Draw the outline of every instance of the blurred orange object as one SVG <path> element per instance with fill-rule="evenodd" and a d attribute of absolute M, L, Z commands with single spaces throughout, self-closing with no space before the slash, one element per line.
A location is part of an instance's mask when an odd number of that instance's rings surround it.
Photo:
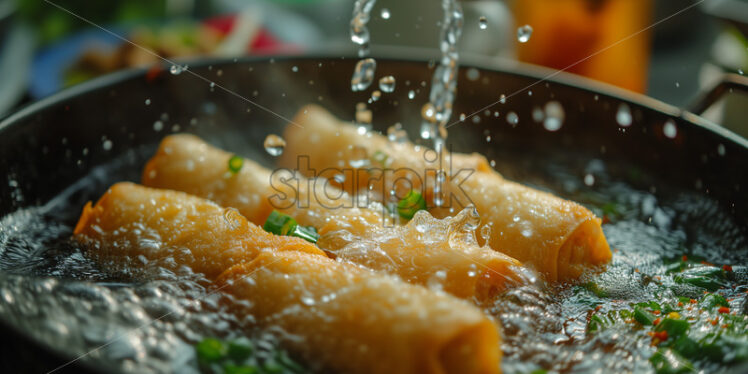
<path fill-rule="evenodd" d="M 572 72 L 638 92 L 645 92 L 650 51 L 651 36 L 649 31 L 642 31 L 651 24 L 653 0 L 514 0 L 512 5 L 517 25 L 530 25 L 534 30 L 529 41 L 518 45 L 519 60 L 527 62 Z M 641 31 L 635 36 L 629 37 Z"/>

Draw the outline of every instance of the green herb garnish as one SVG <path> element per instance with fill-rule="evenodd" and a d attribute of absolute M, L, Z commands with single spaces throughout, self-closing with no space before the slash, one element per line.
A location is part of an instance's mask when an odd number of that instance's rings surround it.
<path fill-rule="evenodd" d="M 412 219 L 417 211 L 426 209 L 426 202 L 421 193 L 415 190 L 411 190 L 405 197 L 398 202 L 397 209 L 399 215 L 403 218 L 408 219 Z"/>
<path fill-rule="evenodd" d="M 289 357 L 285 350 L 275 347 L 257 349 L 251 340 L 245 338 L 241 338 L 229 341 L 223 341 L 213 338 L 205 338 L 195 346 L 199 366 L 202 372 L 207 373 L 240 374 L 269 374 L 273 373 L 284 374 L 299 374 L 307 372 L 304 367 Z"/>
<path fill-rule="evenodd" d="M 228 168 L 230 173 L 232 174 L 236 174 L 242 169 L 243 165 L 243 158 L 237 155 L 232 155 L 228 162 Z"/>
<path fill-rule="evenodd" d="M 210 338 L 206 338 L 196 345 L 196 351 L 199 361 L 203 363 L 211 363 L 216 362 L 226 357 L 227 352 L 227 348 L 225 344 L 218 339 Z"/>
<path fill-rule="evenodd" d="M 267 219 L 263 226 L 263 230 L 277 235 L 292 236 L 298 237 L 306 240 L 312 243 L 316 243 L 319 237 L 319 235 L 314 227 L 300 226 L 293 218 L 286 214 L 274 210 Z"/>

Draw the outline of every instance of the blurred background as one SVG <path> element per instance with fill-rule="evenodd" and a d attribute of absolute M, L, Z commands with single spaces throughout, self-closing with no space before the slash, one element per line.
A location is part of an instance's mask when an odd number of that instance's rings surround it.
<path fill-rule="evenodd" d="M 25 104 L 100 75 L 135 66 L 164 69 L 163 61 L 67 13 L 63 8 L 170 59 L 180 60 L 204 56 L 234 57 L 248 55 L 305 54 L 321 48 L 339 50 L 343 54 L 355 53 L 348 32 L 354 0 L 48 0 L 0 0 L 0 118 Z M 748 0 L 466 0 L 462 2 L 465 18 L 460 48 L 463 53 L 502 59 L 513 59 L 568 71 L 641 93 L 683 108 L 730 74 L 740 80 L 748 69 Z M 378 0 L 369 23 L 374 57 L 378 47 L 395 45 L 426 49 L 437 49 L 442 11 L 440 0 Z M 747 136 L 748 101 L 746 92 L 731 88 L 705 115 L 715 122 L 724 124 Z M 646 27 L 671 16 L 651 29 Z"/>

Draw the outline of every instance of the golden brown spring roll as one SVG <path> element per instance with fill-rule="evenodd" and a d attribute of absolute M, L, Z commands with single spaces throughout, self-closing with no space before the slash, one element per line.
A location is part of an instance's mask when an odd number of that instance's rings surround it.
<path fill-rule="evenodd" d="M 280 327 L 292 334 L 305 339 L 290 339 L 285 342 L 310 361 L 323 361 L 332 369 L 344 373 L 486 373 L 498 373 L 500 357 L 499 337 L 496 325 L 477 308 L 444 293 L 435 293 L 421 287 L 410 285 L 391 277 L 374 273 L 349 263 L 341 263 L 327 258 L 299 253 L 262 253 L 254 262 L 235 266 L 226 272 L 221 278 L 229 291 L 236 296 L 249 298 L 253 301 L 251 311 L 261 324 Z"/>
<path fill-rule="evenodd" d="M 185 265 L 213 280 L 233 264 L 251 261 L 263 250 L 287 251 L 292 250 L 325 256 L 323 252 L 314 245 L 300 238 L 275 236 L 250 223 L 235 210 L 225 209 L 209 201 L 181 192 L 148 188 L 130 183 L 124 182 L 113 185 L 94 206 L 90 202 L 85 206 L 73 233 L 80 241 L 89 243 L 93 248 L 90 254 L 102 259 L 143 256 L 147 259 L 157 261 L 172 257 L 175 262 L 162 260 L 161 264 Z"/>
<path fill-rule="evenodd" d="M 346 182 L 345 188 L 350 191 L 363 187 L 371 189 L 372 183 L 383 192 L 377 195 L 386 199 L 388 190 L 394 190 L 397 196 L 404 196 L 402 189 L 422 189 L 431 213 L 439 218 L 451 215 L 470 203 L 474 204 L 481 216 L 482 224 L 490 226 L 489 246 L 537 269 L 551 282 L 571 280 L 580 276 L 585 268 L 600 265 L 610 261 L 611 253 L 601 227 L 601 221 L 591 211 L 576 203 L 506 180 L 489 166 L 484 157 L 476 154 L 469 155 L 457 154 L 445 155 L 440 164 L 447 172 L 441 187 L 443 204 L 435 204 L 434 186 L 440 158 L 432 151 L 428 152 L 410 143 L 394 144 L 381 135 L 373 134 L 361 135 L 354 126 L 344 124 L 320 107 L 311 105 L 302 109 L 293 121 L 302 126 L 288 126 L 284 134 L 288 146 L 279 161 L 282 167 L 295 167 L 297 155 L 308 155 L 312 169 L 319 170 L 327 168 L 344 167 L 357 169 L 357 178 Z M 368 174 L 367 169 L 377 174 L 382 167 L 395 170 L 390 178 L 378 179 L 378 175 Z M 463 169 L 472 170 L 472 174 L 459 171 Z"/>
<path fill-rule="evenodd" d="M 521 281 L 520 263 L 505 255 L 479 246 L 471 233 L 459 233 L 460 228 L 448 229 L 450 225 L 457 226 L 452 220 L 441 221 L 424 217 L 420 225 L 415 222 L 403 227 L 384 227 L 385 218 L 375 209 L 352 207 L 356 203 L 351 196 L 327 184 L 325 179 L 309 180 L 299 175 L 297 201 L 308 201 L 305 207 L 296 202 L 289 204 L 285 202 L 273 204 L 281 211 L 295 218 L 299 224 L 318 228 L 321 237 L 317 245 L 336 257 L 400 276 L 404 280 L 415 284 L 435 286 L 460 297 L 486 300 L 505 290 L 509 284 Z M 222 205 L 235 208 L 259 226 L 264 223 L 269 199 L 279 193 L 274 187 L 286 194 L 294 194 L 289 185 L 270 182 L 271 178 L 289 177 L 291 173 L 277 173 L 272 176 L 270 172 L 250 160 L 244 160 L 243 167 L 236 175 L 225 176 L 231 154 L 208 145 L 193 135 L 173 135 L 165 138 L 156 154 L 146 165 L 143 175 L 143 183 L 149 186 L 179 190 L 209 198 Z M 417 228 L 429 228 L 429 236 L 418 232 Z M 449 240 L 458 235 L 465 240 Z"/>
<path fill-rule="evenodd" d="M 444 293 L 435 293 L 388 276 L 327 258 L 314 246 L 298 238 L 272 235 L 246 221 L 237 213 L 225 219 L 223 209 L 205 200 L 179 192 L 153 189 L 128 183 L 120 183 L 111 187 L 94 206 L 87 204 L 75 230 L 75 238 L 89 245 L 96 258 L 122 262 L 126 256 L 143 255 L 152 260 L 174 256 L 175 266 L 186 265 L 206 274 L 220 274 L 218 285 L 239 298 L 251 301 L 251 312 L 261 326 L 280 327 L 296 338 L 285 342 L 293 352 L 311 361 L 341 372 L 373 373 L 499 373 L 500 353 L 498 327 L 477 308 Z M 188 253 L 177 257 L 175 251 Z"/>

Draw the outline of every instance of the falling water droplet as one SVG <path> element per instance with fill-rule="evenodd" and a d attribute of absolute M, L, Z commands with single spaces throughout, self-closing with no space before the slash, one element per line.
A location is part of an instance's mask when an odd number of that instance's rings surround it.
<path fill-rule="evenodd" d="M 558 131 L 562 126 L 565 118 L 565 114 L 563 106 L 557 101 L 549 101 L 545 106 L 545 118 L 543 122 L 543 125 L 546 130 L 551 132 Z"/>
<path fill-rule="evenodd" d="M 398 143 L 404 143 L 408 141 L 407 132 L 402 128 L 402 124 L 398 122 L 395 125 L 391 126 L 387 129 L 387 134 L 388 138 L 391 142 Z"/>
<path fill-rule="evenodd" d="M 154 131 L 158 131 L 156 132 L 163 130 L 164 125 L 162 121 L 155 121 L 153 125 L 153 126 Z"/>
<path fill-rule="evenodd" d="M 113 146 L 113 144 L 111 140 L 107 139 L 105 140 L 104 140 L 102 144 L 102 148 L 107 151 L 111 150 Z"/>
<path fill-rule="evenodd" d="M 269 134 L 265 139 L 263 144 L 266 152 L 272 156 L 279 156 L 283 153 L 286 143 L 284 139 L 279 136 L 273 134 Z"/>
<path fill-rule="evenodd" d="M 366 133 L 370 129 L 370 125 L 372 121 L 372 112 L 367 107 L 365 103 L 360 102 L 356 106 L 355 120 L 358 125 L 359 123 L 359 131 L 362 135 Z M 367 127 L 362 133 L 361 127 Z"/>
<path fill-rule="evenodd" d="M 333 176 L 334 181 L 338 183 L 338 184 L 342 184 L 345 182 L 346 178 L 344 174 L 337 174 Z"/>
<path fill-rule="evenodd" d="M 467 79 L 471 81 L 477 81 L 480 77 L 480 72 L 475 68 L 469 68 L 468 70 L 467 68 L 466 75 Z"/>
<path fill-rule="evenodd" d="M 485 30 L 487 27 L 487 19 L 485 16 L 481 16 L 479 19 L 479 27 L 481 30 Z"/>
<path fill-rule="evenodd" d="M 146 99 L 145 101 L 145 105 L 149 105 L 151 104 L 151 100 L 150 99 Z"/>
<path fill-rule="evenodd" d="M 384 9 L 381 9 L 380 14 L 381 18 L 385 20 L 389 20 L 391 16 L 390 10 L 386 8 L 382 8 Z"/>
<path fill-rule="evenodd" d="M 433 138 L 436 134 L 436 129 L 434 125 L 428 122 L 423 121 L 421 125 L 420 130 L 420 134 L 421 138 L 425 139 L 429 139 Z"/>
<path fill-rule="evenodd" d="M 588 174 L 585 175 L 584 180 L 583 180 L 585 185 L 589 186 L 593 186 L 595 182 L 595 178 L 594 175 L 588 173 Z"/>
<path fill-rule="evenodd" d="M 298 72 L 299 70 L 298 66 L 294 66 L 291 68 L 292 72 Z"/>
<path fill-rule="evenodd" d="M 517 31 L 517 39 L 520 43 L 524 43 L 528 42 L 533 32 L 533 28 L 529 25 L 526 25 L 519 27 Z"/>
<path fill-rule="evenodd" d="M 459 116 L 459 118 L 460 122 L 464 122 L 466 118 L 466 115 L 463 113 L 462 112 Z"/>
<path fill-rule="evenodd" d="M 170 68 L 170 73 L 173 75 L 178 75 L 182 73 L 183 69 L 181 66 L 177 65 L 172 65 Z"/>
<path fill-rule="evenodd" d="M 744 75 L 744 71 L 743 70 L 739 68 L 738 70 L 737 68 L 737 72 L 741 75 Z"/>
<path fill-rule="evenodd" d="M 616 114 L 616 120 L 619 125 L 623 127 L 627 127 L 631 125 L 633 120 L 630 108 L 627 104 L 621 103 Z"/>
<path fill-rule="evenodd" d="M 356 65 L 353 75 L 351 79 L 351 89 L 354 91 L 362 91 L 366 89 L 370 86 L 373 81 L 375 73 L 376 67 L 376 61 L 371 58 L 367 58 L 359 61 Z"/>
<path fill-rule="evenodd" d="M 544 110 L 537 106 L 535 106 L 532 111 L 532 117 L 535 122 L 539 123 L 543 121 L 545 117 L 545 115 Z"/>
<path fill-rule="evenodd" d="M 726 148 L 723 144 L 719 144 L 717 148 L 717 151 L 720 156 L 724 156 L 726 153 Z"/>
<path fill-rule="evenodd" d="M 667 137 L 671 139 L 674 139 L 677 135 L 677 127 L 673 120 L 668 120 L 663 126 L 663 134 Z"/>
<path fill-rule="evenodd" d="M 380 78 L 379 83 L 379 88 L 380 88 L 382 92 L 389 93 L 393 92 L 395 89 L 396 83 L 396 79 L 392 76 L 391 75 Z"/>
<path fill-rule="evenodd" d="M 507 113 L 506 118 L 507 122 L 512 125 L 515 126 L 519 123 L 519 118 L 517 114 L 514 112 L 512 111 Z"/>
<path fill-rule="evenodd" d="M 374 102 L 378 101 L 381 97 L 382 93 L 378 90 L 374 90 L 371 94 L 371 96 L 370 100 L 373 102 Z"/>
<path fill-rule="evenodd" d="M 430 102 L 423 105 L 421 113 L 423 119 L 431 123 L 435 123 L 437 122 L 436 115 L 436 111 L 433 105 Z"/>
<path fill-rule="evenodd" d="M 416 94 L 414 90 L 410 90 L 408 93 L 408 98 L 412 100 L 413 98 L 414 100 L 415 94 Z"/>

